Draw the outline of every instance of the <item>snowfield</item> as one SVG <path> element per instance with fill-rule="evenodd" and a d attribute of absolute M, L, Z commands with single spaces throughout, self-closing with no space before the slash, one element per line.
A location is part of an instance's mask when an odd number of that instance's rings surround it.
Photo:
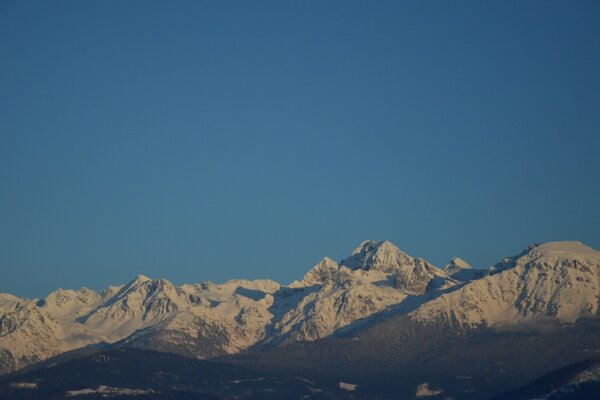
<path fill-rule="evenodd" d="M 148 389 L 119 388 L 106 386 L 102 385 L 95 389 L 86 388 L 86 389 L 67 391 L 67 396 L 71 397 L 83 395 L 98 394 L 104 397 L 108 397 L 120 395 L 121 396 L 135 396 L 156 393 L 155 391 Z"/>

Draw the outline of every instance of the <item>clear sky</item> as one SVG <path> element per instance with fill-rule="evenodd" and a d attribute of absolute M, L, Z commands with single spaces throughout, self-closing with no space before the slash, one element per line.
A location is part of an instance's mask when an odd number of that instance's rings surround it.
<path fill-rule="evenodd" d="M 575 239 L 600 249 L 600 1 L 399 2 L 303 1 L 125 1 L 0 1 L 0 8 L 0 291 L 40 298 L 56 287 L 98 289 L 133 279 L 139 272 L 178 283 L 268 277 L 286 283 L 300 276 L 324 255 L 340 260 L 364 239 L 389 239 L 406 252 L 442 266 L 453 255 L 483 268 L 536 242 Z"/>

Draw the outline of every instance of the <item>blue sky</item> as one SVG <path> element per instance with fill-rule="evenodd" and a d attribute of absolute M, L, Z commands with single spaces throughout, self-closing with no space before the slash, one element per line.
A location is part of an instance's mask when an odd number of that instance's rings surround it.
<path fill-rule="evenodd" d="M 576 239 L 600 249 L 600 3 L 595 1 L 549 2 L 526 1 L 486 2 L 215 1 L 161 2 L 1 1 L 0 12 L 0 291 L 39 298 L 55 288 L 101 287 L 130 280 L 138 273 L 183 282 L 269 277 L 285 283 L 299 277 L 324 255 L 340 260 L 364 239 L 389 239 L 405 251 L 440 265 L 457 255 L 482 268 L 535 242 Z"/>

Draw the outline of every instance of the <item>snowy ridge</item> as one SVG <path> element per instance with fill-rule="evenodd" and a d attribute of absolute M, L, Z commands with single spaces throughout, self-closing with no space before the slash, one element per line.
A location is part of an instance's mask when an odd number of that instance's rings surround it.
<path fill-rule="evenodd" d="M 598 316 L 600 297 L 600 253 L 578 242 L 557 242 L 531 246 L 517 256 L 505 258 L 488 272 L 472 268 L 460 258 L 453 258 L 442 270 L 423 259 L 410 256 L 388 241 L 364 241 L 340 264 L 326 257 L 306 273 L 302 279 L 285 286 L 270 280 L 234 280 L 221 284 L 208 282 L 178 286 L 164 279 L 152 279 L 141 274 L 124 286 L 112 286 L 98 293 L 90 289 L 70 290 L 57 289 L 43 300 L 22 299 L 8 294 L 0 294 L 0 372 L 7 372 L 67 351 L 101 343 L 112 343 L 124 346 L 149 346 L 202 358 L 235 353 L 256 345 L 276 345 L 283 342 L 320 339 L 350 325 L 367 323 L 371 317 L 384 312 L 408 312 L 412 318 L 424 321 L 445 321 L 464 327 L 483 325 L 493 326 L 548 318 L 570 322 L 584 316 Z"/>
<path fill-rule="evenodd" d="M 472 269 L 472 267 L 465 261 L 458 257 L 453 257 L 448 264 L 445 265 L 442 269 L 443 271 L 449 275 L 451 275 L 461 271 L 468 270 Z"/>
<path fill-rule="evenodd" d="M 368 270 L 373 270 L 390 273 L 396 271 L 406 264 L 411 262 L 412 258 L 398 249 L 395 245 L 388 241 L 377 242 L 369 240 L 362 243 L 352 252 L 351 256 L 343 260 L 341 264 L 353 270 L 359 269 Z"/>
<path fill-rule="evenodd" d="M 454 279 L 465 282 L 481 278 L 489 273 L 489 271 L 478 269 L 474 269 L 465 261 L 457 257 L 453 257 L 442 269 L 447 275 Z"/>
<path fill-rule="evenodd" d="M 517 256 L 505 259 L 495 267 L 492 274 L 471 282 L 458 290 L 441 296 L 423 305 L 412 313 L 415 318 L 423 320 L 442 319 L 461 325 L 478 325 L 483 324 L 491 326 L 550 318 L 567 322 L 572 322 L 583 316 L 594 316 L 598 314 L 600 299 L 600 253 L 578 242 L 554 242 L 529 247 L 526 251 Z"/>

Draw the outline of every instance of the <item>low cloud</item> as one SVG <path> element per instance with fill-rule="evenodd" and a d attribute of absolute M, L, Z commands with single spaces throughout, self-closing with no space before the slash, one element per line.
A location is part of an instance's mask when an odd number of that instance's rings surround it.
<path fill-rule="evenodd" d="M 548 316 L 543 316 L 535 319 L 525 321 L 521 321 L 513 323 L 503 323 L 495 325 L 493 329 L 500 333 L 504 332 L 511 333 L 539 333 L 546 334 L 561 328 L 563 324 L 554 317 Z"/>

